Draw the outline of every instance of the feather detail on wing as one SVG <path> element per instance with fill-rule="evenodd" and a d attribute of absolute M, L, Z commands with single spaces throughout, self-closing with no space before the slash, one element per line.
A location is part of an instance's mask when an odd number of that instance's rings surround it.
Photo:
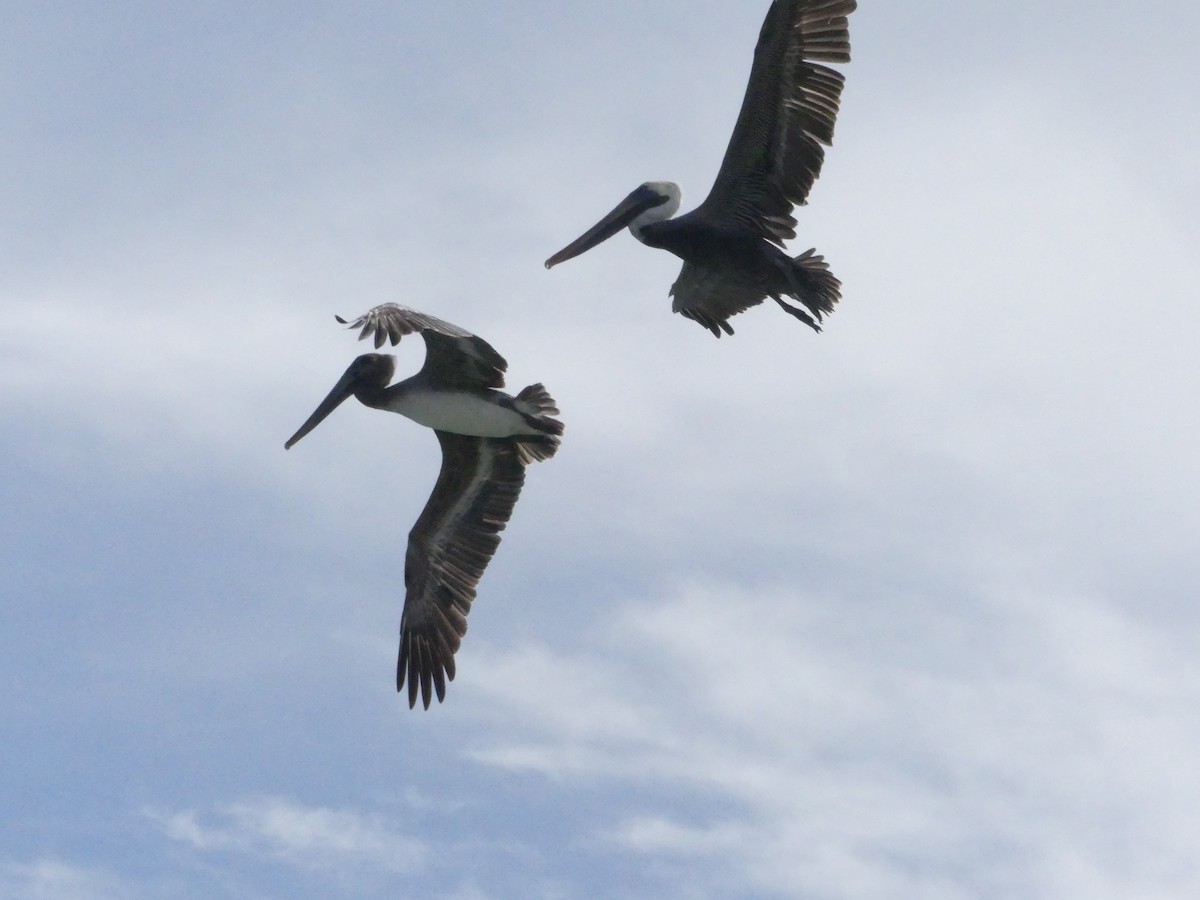
<path fill-rule="evenodd" d="M 455 676 L 454 656 L 467 629 L 467 619 L 480 579 L 500 543 L 500 533 L 508 523 L 524 482 L 524 459 L 515 440 L 479 438 L 436 431 L 444 459 L 433 493 L 409 535 L 405 569 L 406 597 L 402 616 L 396 690 L 402 690 L 407 680 L 409 706 L 413 707 L 419 697 L 427 710 L 435 693 L 439 702 L 444 699 L 446 682 Z"/>
<path fill-rule="evenodd" d="M 377 306 L 352 321 L 335 316 L 338 322 L 360 330 L 359 340 L 373 336 L 374 346 L 379 349 L 388 339 L 395 346 L 406 335 L 421 333 L 426 345 L 426 360 L 420 374 L 435 374 L 438 383 L 450 387 L 500 388 L 504 386 L 505 359 L 485 340 L 459 327 L 440 319 L 397 304 L 390 303 Z"/>
<path fill-rule="evenodd" d="M 714 185 L 703 203 L 686 216 L 719 224 L 746 228 L 779 245 L 795 236 L 792 206 L 804 203 L 824 161 L 824 146 L 831 145 L 844 77 L 820 62 L 844 63 L 851 59 L 847 16 L 856 9 L 856 0 L 774 0 L 762 27 L 742 107 Z"/>

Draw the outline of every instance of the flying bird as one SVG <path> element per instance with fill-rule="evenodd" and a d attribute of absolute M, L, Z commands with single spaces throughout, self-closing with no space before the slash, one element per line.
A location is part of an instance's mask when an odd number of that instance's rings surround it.
<path fill-rule="evenodd" d="M 851 59 L 847 16 L 856 9 L 856 0 L 774 0 L 763 22 L 742 107 L 716 179 L 706 199 L 691 212 L 674 219 L 682 193 L 673 181 L 644 182 L 598 223 L 545 262 L 547 269 L 585 252 L 626 227 L 643 245 L 668 250 L 683 260 L 681 272 L 670 291 L 673 310 L 709 329 L 717 337 L 734 333 L 728 319 L 771 296 L 784 310 L 816 330 L 840 298 L 841 283 L 829 270 L 824 258 L 811 249 L 793 258 L 781 249 L 795 234 L 794 204 L 803 205 L 822 165 L 825 147 L 831 144 L 844 81 L 843 75 L 821 63 L 845 63 Z M 783 302 L 784 295 L 798 301 L 805 310 Z"/>
<path fill-rule="evenodd" d="M 310 417 L 285 444 L 285 450 L 299 441 L 351 395 L 368 407 L 399 413 L 434 430 L 442 449 L 442 466 L 432 493 L 409 535 L 405 564 L 405 599 L 400 626 L 397 690 L 402 691 L 407 680 L 409 706 L 414 708 L 418 694 L 428 710 L 433 692 L 443 702 L 447 682 L 455 677 L 454 656 L 467 629 L 467 617 L 485 569 L 496 550 L 523 486 L 526 465 L 555 455 L 563 429 L 555 402 L 541 384 L 532 384 L 513 396 L 502 391 L 507 362 L 488 342 L 450 323 L 396 304 L 384 304 L 349 322 L 337 316 L 339 322 L 361 330 L 360 339 L 372 336 L 377 350 L 389 339 L 394 346 L 405 335 L 420 333 L 427 347 L 424 365 L 416 375 L 389 386 L 395 370 L 394 356 L 372 352 L 357 357 Z"/>

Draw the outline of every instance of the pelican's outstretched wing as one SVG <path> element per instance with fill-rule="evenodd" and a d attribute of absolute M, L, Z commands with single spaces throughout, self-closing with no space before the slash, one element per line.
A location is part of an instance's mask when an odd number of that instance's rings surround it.
<path fill-rule="evenodd" d="M 409 535 L 405 567 L 406 597 L 402 616 L 396 690 L 402 690 L 407 680 L 409 705 L 414 707 L 419 693 L 424 707 L 428 709 L 434 692 L 439 702 L 444 699 L 446 682 L 455 676 L 454 656 L 467 629 L 467 619 L 481 576 L 500 543 L 500 535 L 511 515 L 524 482 L 524 468 L 516 440 L 482 438 L 435 431 L 442 446 L 443 462 L 433 493 Z"/>
<path fill-rule="evenodd" d="M 426 359 L 420 374 L 436 376 L 436 383 L 449 387 L 465 387 L 500 388 L 504 386 L 505 359 L 485 340 L 459 327 L 440 319 L 397 304 L 378 305 L 351 322 L 336 315 L 336 320 L 353 328 L 361 328 L 359 340 L 373 335 L 375 348 L 379 348 L 389 339 L 394 346 L 405 335 L 421 333 L 426 345 Z"/>
<path fill-rule="evenodd" d="M 704 202 L 686 216 L 731 228 L 748 229 L 779 245 L 795 236 L 792 205 L 804 203 L 824 161 L 824 147 L 831 144 L 844 80 L 843 75 L 819 62 L 845 63 L 851 59 L 847 16 L 856 9 L 856 0 L 774 0 L 762 26 L 742 107 L 714 185 Z"/>

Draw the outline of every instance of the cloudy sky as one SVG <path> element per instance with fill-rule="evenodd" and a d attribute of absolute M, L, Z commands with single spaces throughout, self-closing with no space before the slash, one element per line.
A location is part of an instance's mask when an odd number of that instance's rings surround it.
<path fill-rule="evenodd" d="M 1188 898 L 1200 895 L 1200 555 L 1200 360 L 1200 127 L 1194 2 L 1104 3 L 861 3 L 836 139 L 792 250 L 817 246 L 844 282 L 844 300 L 819 336 L 772 307 L 748 311 L 722 341 L 669 311 L 677 260 L 622 236 L 548 273 L 541 263 L 644 179 L 678 180 L 687 210 L 707 192 L 737 112 L 766 0 L 284 3 L 15 3 L 0 11 L 0 529 L 0 896 L 43 900 L 361 897 L 500 898 Z M 332 320 L 388 300 L 414 306 L 482 334 L 508 359 L 511 387 L 544 380 L 568 424 L 560 455 L 535 467 L 480 593 L 445 704 L 412 712 L 392 688 L 406 536 L 437 475 L 437 441 L 407 421 L 349 404 L 289 453 L 281 448 L 361 347 Z M 420 341 L 397 347 L 401 371 L 421 365 Z"/>

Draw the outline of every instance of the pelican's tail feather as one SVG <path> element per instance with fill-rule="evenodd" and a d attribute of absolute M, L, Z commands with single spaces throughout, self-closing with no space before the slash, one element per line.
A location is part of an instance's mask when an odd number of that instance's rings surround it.
<path fill-rule="evenodd" d="M 832 313 L 840 297 L 841 281 L 830 272 L 826 260 L 812 248 L 790 260 L 781 261 L 791 290 L 786 293 L 802 303 L 813 315 L 786 304 L 779 296 L 771 295 L 784 310 L 819 332 L 823 316 Z"/>
<path fill-rule="evenodd" d="M 551 458 L 559 447 L 559 437 L 564 431 L 563 422 L 551 417 L 560 414 L 557 405 L 541 383 L 537 383 L 526 387 L 513 398 L 513 406 L 525 419 L 527 423 L 542 433 L 534 435 L 521 435 L 516 438 L 519 456 L 524 464 Z"/>
<path fill-rule="evenodd" d="M 560 414 L 556 403 L 540 382 L 526 387 L 519 392 L 514 399 L 517 409 L 525 415 L 536 416 L 547 416 Z"/>
<path fill-rule="evenodd" d="M 530 436 L 522 435 L 514 439 L 519 460 L 524 465 L 549 459 L 555 455 L 560 444 L 560 437 L 553 435 L 536 435 Z"/>

